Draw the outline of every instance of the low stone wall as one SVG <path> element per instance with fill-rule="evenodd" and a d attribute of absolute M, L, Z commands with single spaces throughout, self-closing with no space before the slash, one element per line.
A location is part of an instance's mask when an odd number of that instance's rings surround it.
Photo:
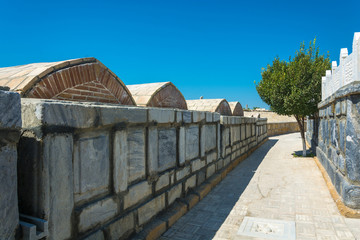
<path fill-rule="evenodd" d="M 273 123 L 267 123 L 268 132 L 268 136 L 272 136 L 290 133 L 297 132 L 301 131 L 300 130 L 297 122 L 277 122 Z"/>
<path fill-rule="evenodd" d="M 20 95 L 16 93 L 0 90 L 0 169 L 0 239 L 14 239 L 19 222 L 17 187 L 17 143 L 19 139 L 21 123 L 20 100 Z"/>
<path fill-rule="evenodd" d="M 319 104 L 320 114 L 318 145 L 316 149 L 317 156 L 324 167 L 337 191 L 342 198 L 344 204 L 351 208 L 360 209 L 360 120 L 360 82 L 354 82 L 341 88 L 328 98 Z M 312 140 L 310 131 L 308 141 Z"/>
<path fill-rule="evenodd" d="M 123 106 L 30 99 L 22 99 L 23 132 L 19 145 L 19 195 L 21 212 L 30 215 L 48 220 L 49 224 L 49 239 L 120 239 L 140 230 L 158 214 L 169 208 L 177 198 L 184 197 L 196 187 L 249 151 L 253 149 L 267 137 L 266 119 L 221 116 L 217 113 L 167 109 L 129 107 Z"/>

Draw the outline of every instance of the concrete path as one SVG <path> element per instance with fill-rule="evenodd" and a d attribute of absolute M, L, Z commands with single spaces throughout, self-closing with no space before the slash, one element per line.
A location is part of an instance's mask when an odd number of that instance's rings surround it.
<path fill-rule="evenodd" d="M 294 158 L 291 154 L 295 151 L 301 150 L 301 140 L 299 132 L 280 136 L 272 137 L 249 157 L 228 174 L 226 178 L 198 204 L 162 235 L 161 240 L 178 239 L 187 239 L 191 240 L 204 239 L 277 239 L 281 238 L 256 237 L 237 235 L 239 228 L 245 217 L 252 217 L 291 221 L 295 222 L 296 240 L 329 239 L 360 239 L 360 219 L 351 219 L 343 217 L 339 212 L 331 196 L 323 178 L 315 162 L 310 158 Z"/>

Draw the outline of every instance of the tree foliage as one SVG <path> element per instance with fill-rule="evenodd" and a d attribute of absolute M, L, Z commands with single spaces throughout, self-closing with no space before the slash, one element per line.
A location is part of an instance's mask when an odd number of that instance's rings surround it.
<path fill-rule="evenodd" d="M 321 100 L 321 77 L 325 75 L 325 71 L 331 68 L 329 56 L 319 54 L 319 47 L 316 46 L 316 39 L 310 42 L 308 49 L 303 42 L 293 58 L 289 57 L 289 61 L 280 60 L 277 56 L 273 62 L 266 67 L 266 69 L 262 69 L 262 80 L 255 86 L 262 100 L 270 106 L 271 110 L 281 115 L 294 115 L 299 125 L 304 147 L 305 143 L 304 125 L 306 116 L 314 116 L 317 112 L 317 105 Z"/>

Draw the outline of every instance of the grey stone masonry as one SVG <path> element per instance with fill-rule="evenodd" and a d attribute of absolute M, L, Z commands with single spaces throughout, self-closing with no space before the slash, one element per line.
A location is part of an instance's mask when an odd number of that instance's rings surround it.
<path fill-rule="evenodd" d="M 360 117 L 360 82 L 354 82 L 341 88 L 332 95 L 318 104 L 320 120 L 318 124 L 318 137 L 316 150 L 317 156 L 327 172 L 332 182 L 346 206 L 356 209 L 360 209 Z M 307 141 L 313 143 L 316 129 L 314 126 L 318 123 L 313 120 L 308 121 Z"/>
<path fill-rule="evenodd" d="M 0 239 L 14 239 L 19 222 L 18 200 L 17 185 L 17 145 L 20 136 L 21 120 L 20 95 L 16 93 L 5 91 L 5 88 L 1 88 L 0 91 L 0 167 Z"/>
<path fill-rule="evenodd" d="M 195 188 L 227 167 L 266 138 L 266 119 L 260 119 L 241 117 L 224 117 L 217 113 L 156 108 L 131 107 L 118 105 L 31 99 L 21 99 L 22 133 L 18 148 L 19 209 L 25 214 L 46 220 L 49 225 L 49 239 L 123 239 L 127 238 L 153 220 L 156 215 L 170 207 L 179 198 L 184 198 Z M 2 122 L 8 126 L 16 124 L 19 128 L 21 123 L 8 116 Z"/>

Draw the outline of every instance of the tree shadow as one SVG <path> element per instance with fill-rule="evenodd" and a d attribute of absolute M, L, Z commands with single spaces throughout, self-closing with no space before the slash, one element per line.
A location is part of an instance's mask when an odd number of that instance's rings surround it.
<path fill-rule="evenodd" d="M 160 239 L 166 240 L 171 239 L 212 239 L 218 230 L 222 225 L 253 177 L 257 169 L 270 149 L 275 145 L 278 140 L 276 139 L 270 139 L 256 150 L 247 158 L 228 174 L 226 178 L 221 182 L 202 200 L 167 231 L 163 235 Z"/>

